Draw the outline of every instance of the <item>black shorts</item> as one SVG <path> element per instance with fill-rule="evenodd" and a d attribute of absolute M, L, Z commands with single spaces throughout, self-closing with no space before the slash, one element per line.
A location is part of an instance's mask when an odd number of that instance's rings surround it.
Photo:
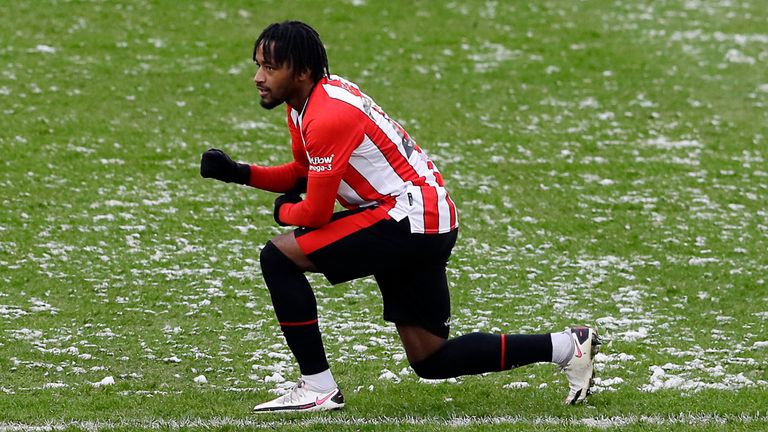
<path fill-rule="evenodd" d="M 411 234 L 408 217 L 397 223 L 379 208 L 347 211 L 336 213 L 330 223 L 317 229 L 299 228 L 295 230 L 297 242 L 307 256 L 331 284 L 336 284 L 367 276 L 373 275 L 381 291 L 384 309 L 383 316 L 385 320 L 399 324 L 419 325 L 437 336 L 447 338 L 449 333 L 450 309 L 450 299 L 446 275 L 446 265 L 457 237 L 458 229 L 442 234 Z"/>

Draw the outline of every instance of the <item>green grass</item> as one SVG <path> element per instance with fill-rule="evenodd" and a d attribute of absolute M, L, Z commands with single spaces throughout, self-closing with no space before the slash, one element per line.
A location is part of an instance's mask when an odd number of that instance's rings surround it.
<path fill-rule="evenodd" d="M 449 426 L 470 430 L 583 430 L 625 423 L 624 430 L 761 430 L 766 427 L 768 292 L 766 287 L 768 235 L 766 140 L 768 133 L 767 12 L 763 1 L 550 2 L 300 2 L 95 2 L 41 1 L 0 2 L 0 430 L 19 430 L 28 425 L 128 430 L 156 427 L 352 430 L 442 430 Z M 344 412 L 302 417 L 254 417 L 249 410 L 276 386 L 264 379 L 279 371 L 290 382 L 298 373 L 276 325 L 258 264 L 259 247 L 282 230 L 273 225 L 270 194 L 201 179 L 197 171 L 201 152 L 215 145 L 241 160 L 275 165 L 291 158 L 283 110 L 262 111 L 252 81 L 251 44 L 267 23 L 290 18 L 305 20 L 318 29 L 328 48 L 332 71 L 355 81 L 409 131 L 438 164 L 460 209 L 462 231 L 450 265 L 454 336 L 470 331 L 546 332 L 576 323 L 598 323 L 606 341 L 598 366 L 603 384 L 585 407 L 561 407 L 565 381 L 549 364 L 459 381 L 427 385 L 409 373 L 393 327 L 382 320 L 378 289 L 370 279 L 333 287 L 313 276 L 328 354 L 349 402 Z M 399 375 L 400 383 L 379 379 L 385 369 Z M 110 375 L 115 385 L 92 386 Z M 524 381 L 526 388 L 504 388 Z M 205 374 L 207 384 L 192 381 Z"/>

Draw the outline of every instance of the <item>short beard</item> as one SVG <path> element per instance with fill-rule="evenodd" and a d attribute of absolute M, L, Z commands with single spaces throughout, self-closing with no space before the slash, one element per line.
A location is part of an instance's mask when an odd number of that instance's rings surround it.
<path fill-rule="evenodd" d="M 268 110 L 271 110 L 282 104 L 285 101 L 279 100 L 273 100 L 269 102 L 266 101 L 262 99 L 259 104 L 264 108 Z"/>

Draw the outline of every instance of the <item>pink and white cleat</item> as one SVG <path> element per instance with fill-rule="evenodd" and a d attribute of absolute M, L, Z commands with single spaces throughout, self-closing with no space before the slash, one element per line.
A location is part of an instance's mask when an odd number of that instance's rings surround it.
<path fill-rule="evenodd" d="M 319 392 L 308 389 L 303 381 L 300 380 L 288 393 L 273 400 L 257 405 L 254 409 L 254 413 L 275 412 L 309 412 L 341 409 L 344 405 L 344 398 L 338 387 L 326 392 Z"/>
<path fill-rule="evenodd" d="M 594 369 L 593 358 L 598 353 L 601 340 L 594 329 L 587 327 L 574 327 L 570 329 L 572 338 L 574 342 L 574 351 L 570 360 L 563 369 L 569 381 L 569 392 L 564 402 L 566 404 L 573 405 L 577 403 L 584 402 L 591 393 L 591 389 L 594 382 Z"/>

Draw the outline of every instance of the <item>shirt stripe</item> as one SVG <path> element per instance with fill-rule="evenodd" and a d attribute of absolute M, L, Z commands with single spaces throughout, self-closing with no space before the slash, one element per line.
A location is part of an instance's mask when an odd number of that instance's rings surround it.
<path fill-rule="evenodd" d="M 340 175 L 342 179 L 337 192 L 337 200 L 348 209 L 376 204 L 387 207 L 389 216 L 397 220 L 409 217 L 412 232 L 432 234 L 448 232 L 458 227 L 457 209 L 444 186 L 444 181 L 436 166 L 398 123 L 394 121 L 369 97 L 363 93 L 355 84 L 336 76 L 324 77 L 315 87 L 302 113 L 290 108 L 288 115 L 294 148 L 302 147 L 309 163 L 309 176 Z"/>

